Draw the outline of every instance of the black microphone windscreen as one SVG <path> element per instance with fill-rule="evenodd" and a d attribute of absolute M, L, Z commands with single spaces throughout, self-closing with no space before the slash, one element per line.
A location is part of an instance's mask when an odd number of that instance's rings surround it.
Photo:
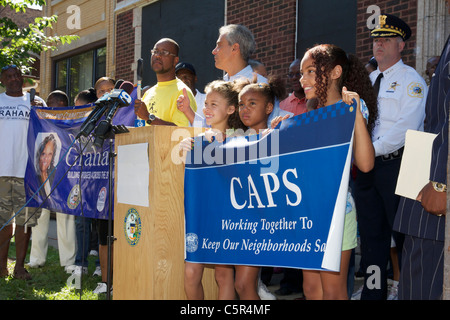
<path fill-rule="evenodd" d="M 125 82 L 124 81 L 123 79 L 120 79 L 115 82 L 115 86 L 114 89 L 120 89 L 121 85 Z"/>
<path fill-rule="evenodd" d="M 144 60 L 141 58 L 139 58 L 137 62 L 137 78 L 138 80 L 142 80 L 143 70 L 143 66 Z"/>
<path fill-rule="evenodd" d="M 120 87 L 120 89 L 124 90 L 125 91 L 130 95 L 133 92 L 134 86 L 131 82 L 127 81 L 124 81 Z"/>
<path fill-rule="evenodd" d="M 32 103 L 35 98 L 36 91 L 35 88 L 31 88 L 30 93 L 30 103 Z"/>

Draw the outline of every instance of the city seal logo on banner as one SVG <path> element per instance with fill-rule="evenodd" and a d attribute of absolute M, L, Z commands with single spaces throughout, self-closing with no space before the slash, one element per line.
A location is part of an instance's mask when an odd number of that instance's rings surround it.
<path fill-rule="evenodd" d="M 140 215 L 139 214 L 136 209 L 132 208 L 130 208 L 125 216 L 124 221 L 124 230 L 125 236 L 129 245 L 133 246 L 137 245 L 140 239 L 141 235 L 142 228 Z"/>
<path fill-rule="evenodd" d="M 197 234 L 193 233 L 187 233 L 186 236 L 186 251 L 190 253 L 196 252 L 198 248 L 198 238 Z"/>
<path fill-rule="evenodd" d="M 74 209 L 77 207 L 81 200 L 80 193 L 80 186 L 77 184 L 73 186 L 68 196 L 67 200 L 67 204 L 70 209 Z"/>

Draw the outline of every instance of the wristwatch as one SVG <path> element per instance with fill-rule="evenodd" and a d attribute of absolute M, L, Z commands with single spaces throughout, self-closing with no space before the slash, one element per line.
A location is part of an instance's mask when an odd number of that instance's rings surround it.
<path fill-rule="evenodd" d="M 149 114 L 149 119 L 145 122 L 150 125 L 156 118 L 157 117 L 153 114 Z"/>
<path fill-rule="evenodd" d="M 437 182 L 431 181 L 432 185 L 435 190 L 435 191 L 440 192 L 446 192 L 447 190 L 447 186 L 445 184 Z"/>

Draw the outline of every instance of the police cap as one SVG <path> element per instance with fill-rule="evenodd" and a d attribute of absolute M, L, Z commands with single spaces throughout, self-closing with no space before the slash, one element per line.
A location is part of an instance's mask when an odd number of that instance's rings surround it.
<path fill-rule="evenodd" d="M 379 15 L 379 21 L 377 25 L 371 32 L 371 38 L 386 37 L 395 37 L 400 36 L 404 41 L 410 38 L 411 34 L 411 30 L 409 26 L 401 19 L 395 16 L 388 14 L 383 14 Z"/>

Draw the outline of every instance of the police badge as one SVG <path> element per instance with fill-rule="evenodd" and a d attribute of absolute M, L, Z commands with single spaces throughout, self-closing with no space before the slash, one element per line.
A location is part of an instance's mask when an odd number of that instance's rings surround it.
<path fill-rule="evenodd" d="M 408 88 L 408 95 L 412 97 L 421 98 L 425 97 L 424 96 L 424 89 L 422 84 L 415 82 L 413 82 L 409 84 L 407 90 Z"/>

